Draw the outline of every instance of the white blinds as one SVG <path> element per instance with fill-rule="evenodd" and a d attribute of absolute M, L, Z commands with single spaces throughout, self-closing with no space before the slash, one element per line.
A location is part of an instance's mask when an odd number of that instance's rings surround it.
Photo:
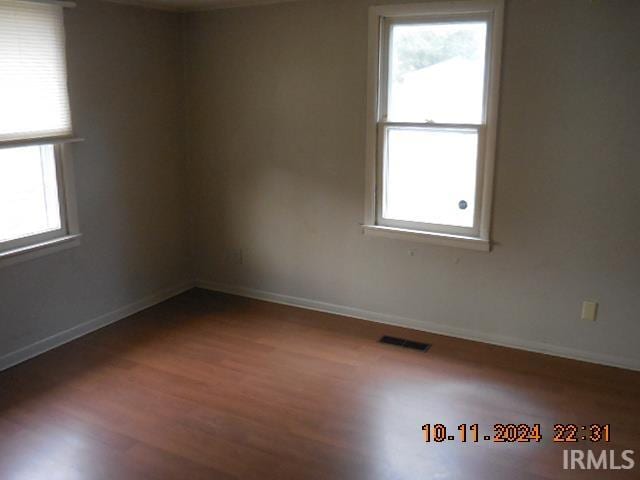
<path fill-rule="evenodd" d="M 71 120 L 67 89 L 64 28 L 62 7 L 58 5 L 26 1 L 0 0 L 0 142 L 4 141 L 64 136 L 72 134 Z"/>

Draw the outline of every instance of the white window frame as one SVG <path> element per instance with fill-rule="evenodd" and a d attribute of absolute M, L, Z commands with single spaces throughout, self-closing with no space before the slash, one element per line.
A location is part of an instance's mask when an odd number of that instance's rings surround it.
<path fill-rule="evenodd" d="M 72 144 L 83 141 L 83 139 L 71 135 L 42 138 L 28 138 L 0 141 L 0 149 L 48 145 L 53 146 L 60 213 L 61 228 L 55 230 L 6 241 L 0 243 L 0 268 L 79 245 L 81 238 L 77 209 L 73 163 L 71 154 Z M 77 5 L 73 1 L 59 0 L 25 0 L 35 2 L 50 3 L 65 8 L 73 8 Z"/>
<path fill-rule="evenodd" d="M 80 244 L 81 235 L 78 220 L 74 178 L 71 154 L 71 144 L 83 140 L 78 138 L 65 138 L 67 139 L 17 142 L 10 142 L 0 145 L 0 148 L 13 148 L 34 145 L 52 145 L 53 147 L 56 169 L 56 177 L 60 210 L 61 228 L 0 243 L 0 267 L 9 265 L 66 249 Z"/>
<path fill-rule="evenodd" d="M 421 241 L 437 244 L 489 251 L 491 247 L 490 238 L 491 213 L 497 128 L 504 0 L 453 1 L 423 4 L 393 5 L 371 7 L 369 13 L 369 50 L 367 124 L 365 217 L 363 227 L 365 234 Z M 389 63 L 389 33 L 393 25 L 450 21 L 479 21 L 487 21 L 487 45 L 485 63 L 485 85 L 482 122 L 478 124 L 456 124 L 388 122 L 386 116 L 388 96 Z M 384 137 L 390 126 L 424 129 L 472 130 L 478 132 L 478 146 L 474 226 L 469 228 L 394 220 L 382 218 L 382 198 L 384 158 Z"/>

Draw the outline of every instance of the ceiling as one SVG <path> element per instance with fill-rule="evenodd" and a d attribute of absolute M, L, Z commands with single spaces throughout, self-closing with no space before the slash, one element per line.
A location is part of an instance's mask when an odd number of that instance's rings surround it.
<path fill-rule="evenodd" d="M 229 8 L 254 5 L 281 3 L 294 1 L 298 0 L 108 0 L 117 3 L 137 5 L 167 10 L 187 11 L 190 10 L 202 10 L 224 8 Z"/>

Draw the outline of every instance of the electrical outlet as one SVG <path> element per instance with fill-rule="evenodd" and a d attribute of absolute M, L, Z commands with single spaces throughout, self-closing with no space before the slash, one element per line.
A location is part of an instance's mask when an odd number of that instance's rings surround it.
<path fill-rule="evenodd" d="M 594 301 L 584 301 L 582 305 L 582 319 L 589 321 L 596 321 L 598 308 L 598 302 Z"/>

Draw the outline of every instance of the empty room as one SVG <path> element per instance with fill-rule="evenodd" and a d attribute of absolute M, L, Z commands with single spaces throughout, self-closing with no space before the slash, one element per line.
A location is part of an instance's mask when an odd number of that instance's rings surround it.
<path fill-rule="evenodd" d="M 640 480 L 640 37 L 640 0 L 0 0 L 0 480 L 415 480 Z"/>

